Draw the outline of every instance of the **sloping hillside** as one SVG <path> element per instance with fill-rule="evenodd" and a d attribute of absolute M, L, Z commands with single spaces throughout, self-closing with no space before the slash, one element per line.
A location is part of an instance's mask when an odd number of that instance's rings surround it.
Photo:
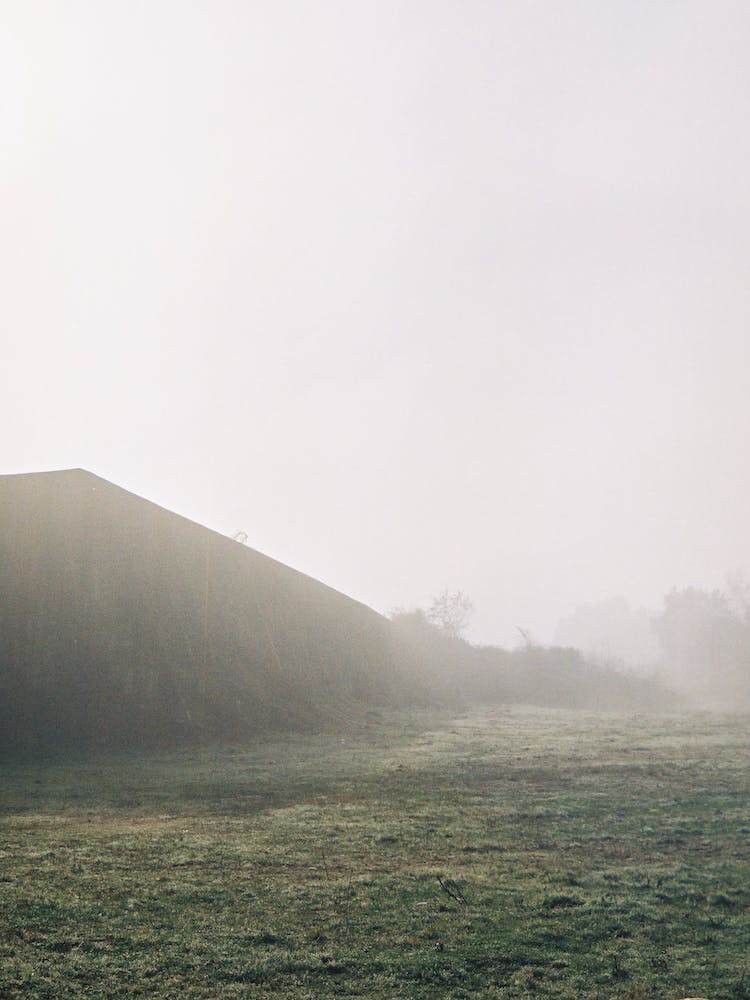
<path fill-rule="evenodd" d="M 60 472 L 0 477 L 0 743 L 141 744 L 240 738 L 262 729 L 308 727 L 353 707 L 391 703 L 414 691 L 407 662 L 391 623 L 363 605 L 247 547 L 132 494 L 80 469 Z"/>

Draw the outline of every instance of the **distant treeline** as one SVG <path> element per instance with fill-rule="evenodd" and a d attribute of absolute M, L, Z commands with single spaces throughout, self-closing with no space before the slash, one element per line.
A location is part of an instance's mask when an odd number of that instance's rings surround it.
<path fill-rule="evenodd" d="M 547 647 L 538 646 L 522 633 L 523 645 L 515 650 L 473 646 L 461 638 L 470 604 L 461 592 L 443 592 L 427 610 L 396 611 L 391 619 L 413 653 L 421 658 L 434 689 L 447 692 L 451 697 L 589 709 L 655 711 L 693 708 L 750 713 L 750 583 L 739 573 L 729 577 L 724 587 L 710 591 L 694 587 L 674 589 L 664 596 L 661 611 L 630 610 L 625 600 L 620 598 L 580 607 L 558 632 L 578 641 Z M 649 649 L 650 669 L 633 659 L 634 670 L 627 667 L 629 652 Z"/>
<path fill-rule="evenodd" d="M 455 703 L 462 701 L 529 705 L 603 711 L 663 712 L 677 710 L 683 706 L 683 699 L 656 678 L 647 678 L 589 661 L 580 651 L 572 648 L 541 646 L 526 640 L 521 648 L 510 650 L 492 646 L 476 646 L 432 621 L 424 611 L 395 612 L 392 621 L 411 657 L 420 660 L 423 675 L 434 695 Z"/>
<path fill-rule="evenodd" d="M 669 682 L 685 692 L 692 704 L 711 709 L 741 712 L 750 712 L 750 585 L 741 573 L 729 577 L 724 588 L 709 591 L 693 587 L 673 590 L 665 596 L 662 611 L 652 622 L 659 648 L 661 669 Z"/>
<path fill-rule="evenodd" d="M 587 657 L 599 662 L 631 664 L 641 672 L 656 673 L 668 684 L 683 694 L 691 706 L 723 711 L 750 712 L 750 584 L 740 572 L 729 576 L 722 588 L 711 590 L 694 587 L 675 588 L 664 596 L 661 609 L 632 608 L 623 596 L 580 606 L 557 627 L 558 644 L 583 649 Z"/>

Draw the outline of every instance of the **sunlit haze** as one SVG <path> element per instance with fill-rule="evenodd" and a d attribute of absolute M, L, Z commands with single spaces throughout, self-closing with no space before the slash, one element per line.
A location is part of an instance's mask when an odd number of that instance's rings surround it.
<path fill-rule="evenodd" d="M 655 607 L 672 586 L 718 587 L 729 572 L 750 567 L 750 4 L 732 0 L 458 3 L 441 0 L 136 2 L 5 0 L 0 46 L 3 220 L 0 230 L 1 474 L 79 466 L 224 533 L 245 530 L 250 545 L 384 612 L 426 603 L 445 586 L 465 591 L 477 607 L 469 635 L 479 641 L 515 644 L 519 626 L 545 642 L 578 605 L 622 596 L 635 607 Z"/>

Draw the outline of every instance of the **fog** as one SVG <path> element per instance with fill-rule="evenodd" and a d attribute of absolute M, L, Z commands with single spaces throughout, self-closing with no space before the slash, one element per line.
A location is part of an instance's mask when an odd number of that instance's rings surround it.
<path fill-rule="evenodd" d="M 243 529 L 251 545 L 380 610 L 421 605 L 446 586 L 462 588 L 476 606 L 469 637 L 478 642 L 516 643 L 518 626 L 545 642 L 577 607 L 621 596 L 633 608 L 657 608 L 671 587 L 713 588 L 750 561 L 750 335 L 750 68 L 750 6 L 741 1 L 485 2 L 324 0 L 320 3 L 156 0 L 128 4 L 5 0 L 0 45 L 3 223 L 0 229 L 1 473 L 80 466 L 228 535 Z"/>

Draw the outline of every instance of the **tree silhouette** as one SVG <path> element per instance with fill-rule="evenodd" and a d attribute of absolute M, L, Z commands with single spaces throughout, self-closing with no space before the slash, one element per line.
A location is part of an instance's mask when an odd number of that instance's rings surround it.
<path fill-rule="evenodd" d="M 461 590 L 451 591 L 446 587 L 441 593 L 434 597 L 430 606 L 426 612 L 427 620 L 449 636 L 455 638 L 459 638 L 469 624 L 474 608 L 473 602 Z"/>

